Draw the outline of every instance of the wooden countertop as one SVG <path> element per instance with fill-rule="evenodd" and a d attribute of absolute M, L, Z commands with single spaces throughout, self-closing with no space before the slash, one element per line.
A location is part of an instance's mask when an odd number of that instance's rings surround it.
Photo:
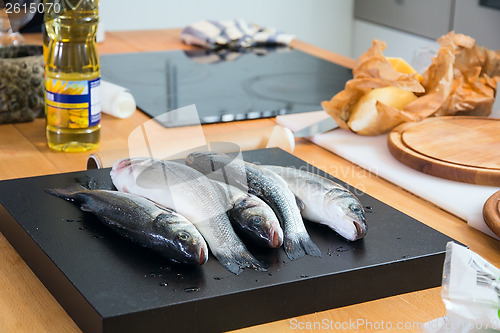
<path fill-rule="evenodd" d="M 468 226 L 465 222 L 410 194 L 400 188 L 305 140 L 296 140 L 294 155 L 351 184 L 362 184 L 365 192 L 465 244 L 496 266 L 500 268 L 500 242 Z M 12 247 L 2 234 L 0 235 L 0 332 L 79 332 L 80 330 Z M 414 332 L 416 325 L 444 316 L 446 312 L 440 295 L 441 287 L 420 291 L 298 317 L 292 322 L 292 318 L 240 330 L 244 332 L 272 332 L 313 331 L 297 329 L 297 323 L 320 322 L 326 320 L 338 323 L 346 323 L 359 320 L 372 323 L 391 322 L 392 326 L 403 323 L 408 329 L 397 330 L 403 332 Z M 62 153 L 50 151 L 46 144 L 43 118 L 33 122 L 17 124 L 0 125 L 0 180 L 84 170 L 89 153 Z M 179 29 L 159 31 L 108 32 L 105 41 L 98 46 L 100 54 L 176 49 L 190 49 L 179 42 Z M 127 148 L 127 138 L 131 131 L 151 118 L 136 111 L 130 119 L 122 120 L 104 114 L 102 119 L 101 144 L 96 153 L 101 154 Z M 204 134 L 215 135 L 222 133 L 273 127 L 275 123 L 273 119 L 259 120 L 203 126 Z M 353 67 L 354 61 L 299 41 L 293 41 L 293 47 L 330 61 L 349 67 Z M 28 43 L 41 43 L 40 35 L 27 35 Z M 360 326 L 358 332 L 371 331 Z M 355 331 L 347 329 L 338 332 Z M 377 330 L 381 332 L 390 330 Z"/>

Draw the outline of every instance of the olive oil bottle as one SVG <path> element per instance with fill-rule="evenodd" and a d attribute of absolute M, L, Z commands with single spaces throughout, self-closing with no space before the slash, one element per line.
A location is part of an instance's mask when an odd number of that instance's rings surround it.
<path fill-rule="evenodd" d="M 100 120 L 101 116 L 100 101 L 100 68 L 95 39 L 98 22 L 98 0 L 50 0 L 44 1 L 45 9 L 45 26 L 48 45 L 46 52 L 45 75 L 45 90 L 46 135 L 49 147 L 54 150 L 68 152 L 80 152 L 95 149 L 98 145 L 100 138 Z"/>

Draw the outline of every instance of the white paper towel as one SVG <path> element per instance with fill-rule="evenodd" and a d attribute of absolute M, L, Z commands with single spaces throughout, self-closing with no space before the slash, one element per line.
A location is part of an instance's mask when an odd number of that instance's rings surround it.
<path fill-rule="evenodd" d="M 390 153 L 387 146 L 387 135 L 372 137 L 360 136 L 341 129 L 335 130 L 309 138 L 314 143 L 362 167 L 424 199 L 465 220 L 473 227 L 495 238 L 500 239 L 485 224 L 482 214 L 484 204 L 488 198 L 500 189 L 499 187 L 469 184 L 443 179 L 425 174 L 412 169 L 397 161 Z M 277 116 L 277 122 L 281 125 L 295 131 L 328 116 L 324 111 L 290 116 Z"/>
<path fill-rule="evenodd" d="M 101 108 L 102 112 L 113 116 L 119 118 L 127 118 L 131 116 L 136 109 L 136 103 L 134 97 L 128 92 L 126 88 L 117 85 L 103 80 L 101 80 Z"/>

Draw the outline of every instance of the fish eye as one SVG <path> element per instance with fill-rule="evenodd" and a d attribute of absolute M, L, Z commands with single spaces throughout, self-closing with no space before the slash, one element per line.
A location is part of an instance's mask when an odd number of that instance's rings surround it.
<path fill-rule="evenodd" d="M 356 204 L 351 204 L 350 206 L 349 204 L 349 209 L 353 212 L 357 214 L 363 213 L 362 212 L 362 210 L 360 206 Z"/>
<path fill-rule="evenodd" d="M 263 223 L 263 218 L 260 216 L 253 216 L 251 220 L 252 223 L 255 224 L 259 225 Z"/>
<path fill-rule="evenodd" d="M 184 232 L 180 232 L 177 234 L 177 238 L 182 241 L 187 241 L 190 237 L 188 233 Z"/>

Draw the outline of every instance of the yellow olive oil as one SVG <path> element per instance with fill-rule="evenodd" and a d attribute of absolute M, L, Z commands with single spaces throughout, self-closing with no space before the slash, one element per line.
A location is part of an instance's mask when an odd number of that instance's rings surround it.
<path fill-rule="evenodd" d="M 46 123 L 46 134 L 49 147 L 54 150 L 68 152 L 80 152 L 95 149 L 98 145 L 100 138 L 100 67 L 95 38 L 98 22 L 98 0 L 66 0 L 57 2 L 58 6 L 49 6 L 48 0 L 45 9 L 45 26 L 48 45 L 46 50 L 45 77 L 46 101 L 45 105 Z"/>

